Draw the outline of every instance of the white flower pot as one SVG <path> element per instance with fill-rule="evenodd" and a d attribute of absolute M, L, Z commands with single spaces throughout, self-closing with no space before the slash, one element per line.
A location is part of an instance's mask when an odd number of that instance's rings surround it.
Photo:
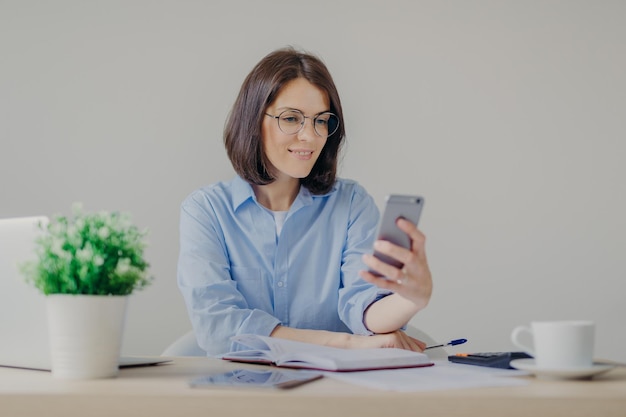
<path fill-rule="evenodd" d="M 54 294 L 46 297 L 53 377 L 67 379 L 90 379 L 115 377 L 118 373 L 118 366 L 128 296 L 109 296 Z"/>

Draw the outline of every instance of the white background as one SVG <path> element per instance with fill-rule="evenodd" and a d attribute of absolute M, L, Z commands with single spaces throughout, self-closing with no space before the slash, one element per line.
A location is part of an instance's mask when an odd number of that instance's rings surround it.
<path fill-rule="evenodd" d="M 69 214 L 72 203 L 81 200 L 87 210 L 129 210 L 138 226 L 150 229 L 148 257 L 155 280 L 150 287 L 131 296 L 123 350 L 128 354 L 158 354 L 174 339 L 191 328 L 176 282 L 179 202 L 196 187 L 233 177 L 222 143 L 223 123 L 246 74 L 259 59 L 276 48 L 292 45 L 320 55 L 331 70 L 343 100 L 348 134 L 340 176 L 356 179 L 370 191 L 381 207 L 386 193 L 420 193 L 427 199 L 421 223 L 435 280 L 435 292 L 430 306 L 411 321 L 440 341 L 462 337 L 470 339 L 462 351 L 513 350 L 508 336 L 514 326 L 537 319 L 591 319 L 597 322 L 596 355 L 626 361 L 625 291 L 626 269 L 626 166 L 626 1 L 293 1 L 36 1 L 0 0 L 0 217 Z"/>

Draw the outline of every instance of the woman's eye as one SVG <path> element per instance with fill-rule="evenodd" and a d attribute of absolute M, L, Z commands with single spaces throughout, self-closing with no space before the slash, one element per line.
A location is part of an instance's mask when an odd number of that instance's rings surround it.
<path fill-rule="evenodd" d="M 290 124 L 296 124 L 300 123 L 300 118 L 299 118 L 296 116 L 283 116 L 281 119 L 282 122 Z"/>
<path fill-rule="evenodd" d="M 317 126 L 326 127 L 328 124 L 328 119 L 322 119 L 318 118 L 317 120 L 316 118 L 316 124 Z"/>

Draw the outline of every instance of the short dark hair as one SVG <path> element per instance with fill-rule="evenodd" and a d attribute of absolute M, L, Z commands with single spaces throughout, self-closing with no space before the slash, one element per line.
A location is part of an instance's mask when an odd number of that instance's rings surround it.
<path fill-rule="evenodd" d="M 263 119 L 267 108 L 271 105 L 285 84 L 297 78 L 303 78 L 327 93 L 330 103 L 330 111 L 336 114 L 339 120 L 339 128 L 328 139 L 309 175 L 299 181 L 313 194 L 322 194 L 330 191 L 336 180 L 338 157 L 345 135 L 343 115 L 339 95 L 333 80 L 325 64 L 317 57 L 309 53 L 298 51 L 291 47 L 275 50 L 263 58 L 252 70 L 245 79 L 235 102 L 226 122 L 224 133 L 224 143 L 229 158 L 237 174 L 251 184 L 262 185 L 272 183 L 275 179 L 270 173 L 268 167 L 269 163 L 263 151 L 261 136 Z"/>

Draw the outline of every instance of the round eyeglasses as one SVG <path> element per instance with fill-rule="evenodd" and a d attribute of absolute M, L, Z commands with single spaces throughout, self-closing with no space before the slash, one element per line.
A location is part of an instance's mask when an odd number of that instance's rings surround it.
<path fill-rule="evenodd" d="M 277 116 L 266 113 L 264 114 L 277 120 L 278 126 L 281 131 L 286 134 L 292 135 L 297 133 L 303 129 L 305 123 L 305 119 L 312 119 L 314 130 L 318 136 L 326 138 L 334 134 L 337 130 L 339 126 L 339 120 L 337 116 L 330 112 L 324 112 L 312 117 L 305 116 L 301 111 L 294 109 L 290 109 L 282 112 Z"/>

